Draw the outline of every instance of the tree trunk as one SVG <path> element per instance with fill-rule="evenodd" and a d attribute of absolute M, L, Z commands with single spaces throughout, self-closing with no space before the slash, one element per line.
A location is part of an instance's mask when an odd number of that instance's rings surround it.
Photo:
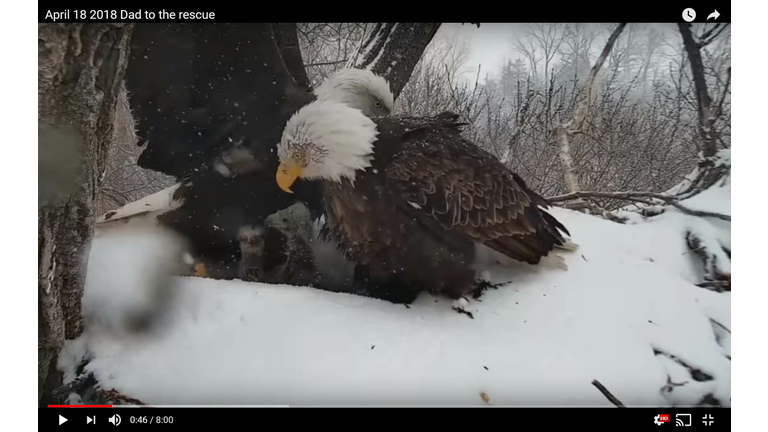
<path fill-rule="evenodd" d="M 588 106 L 598 72 L 604 63 L 614 44 L 625 27 L 627 23 L 620 23 L 610 36 L 601 54 L 592 68 L 582 90 L 572 119 L 567 123 L 558 125 L 555 129 L 555 135 L 559 148 L 559 152 L 563 173 L 564 183 L 567 191 L 570 193 L 578 192 L 580 187 L 573 169 L 570 149 L 569 136 L 573 135 L 580 130 L 586 117 Z"/>
<path fill-rule="evenodd" d="M 369 35 L 365 37 L 356 53 L 351 58 L 347 66 L 363 69 L 368 69 L 388 80 L 392 91 L 396 99 L 410 78 L 413 70 L 436 33 L 440 27 L 440 23 L 378 23 Z"/>
<path fill-rule="evenodd" d="M 356 53 L 352 55 L 346 66 L 370 70 L 387 79 L 396 99 L 408 81 L 416 65 L 439 28 L 441 23 L 378 23 L 362 41 Z M 272 24 L 276 42 L 286 65 L 297 84 L 309 92 L 311 87 L 307 76 L 298 42 L 297 30 L 295 23 Z"/>
<path fill-rule="evenodd" d="M 699 131 L 701 142 L 701 148 L 704 158 L 711 158 L 717 153 L 716 141 L 716 137 L 712 127 L 714 120 L 711 113 L 711 102 L 706 83 L 706 79 L 704 73 L 704 68 L 699 45 L 694 39 L 691 29 L 691 25 L 687 23 L 678 23 L 678 25 L 690 63 L 698 106 L 699 120 Z"/>
<path fill-rule="evenodd" d="M 71 181 L 69 186 L 39 198 L 38 223 L 38 404 L 59 403 L 54 392 L 62 383 L 62 378 L 56 367 L 58 354 L 66 339 L 76 338 L 82 331 L 81 306 L 89 246 L 93 231 L 93 203 L 101 183 L 115 120 L 116 102 L 127 60 L 129 40 L 133 26 L 128 24 L 39 24 L 38 103 L 39 143 L 39 179 L 57 178 L 60 169 L 50 158 L 51 153 L 62 153 L 75 167 L 65 172 Z"/>
<path fill-rule="evenodd" d="M 570 193 L 576 192 L 580 190 L 579 184 L 573 168 L 573 159 L 572 161 L 569 139 L 569 133 L 566 129 L 566 126 L 560 124 L 555 127 L 555 134 L 556 140 L 559 150 L 558 154 L 559 156 L 563 173 L 563 179 L 566 190 Z"/>
<path fill-rule="evenodd" d="M 709 188 L 730 172 L 730 167 L 715 161 L 718 152 L 717 145 L 717 136 L 713 127 L 714 119 L 711 110 L 712 102 L 708 92 L 701 53 L 702 44 L 695 41 L 692 33 L 690 24 L 679 22 L 678 26 L 683 40 L 684 46 L 690 62 L 699 114 L 699 131 L 701 155 L 698 166 L 698 173 L 687 188 L 678 194 L 680 199 L 689 198 Z"/>
<path fill-rule="evenodd" d="M 310 92 L 313 90 L 305 69 L 298 38 L 296 23 L 273 23 L 272 28 L 277 46 L 287 68 L 300 88 L 305 91 Z"/>

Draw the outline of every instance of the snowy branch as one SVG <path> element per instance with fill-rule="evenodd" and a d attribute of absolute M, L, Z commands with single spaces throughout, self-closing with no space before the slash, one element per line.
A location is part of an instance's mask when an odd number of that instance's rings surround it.
<path fill-rule="evenodd" d="M 700 257 L 704 266 L 704 281 L 697 286 L 709 289 L 721 292 L 731 290 L 731 283 L 730 254 L 726 252 L 718 240 L 711 235 L 711 231 L 702 227 L 698 227 L 690 230 L 686 233 L 686 241 L 688 249 Z"/>
<path fill-rule="evenodd" d="M 599 198 L 609 198 L 653 204 L 646 200 L 642 200 L 643 197 L 659 199 L 672 206 L 689 215 L 701 217 L 710 217 L 717 218 L 722 220 L 731 221 L 731 216 L 718 213 L 695 210 L 691 209 L 680 204 L 677 198 L 658 193 L 648 192 L 572 192 L 572 193 L 546 198 L 551 202 L 559 202 L 577 199 L 594 197 Z"/>

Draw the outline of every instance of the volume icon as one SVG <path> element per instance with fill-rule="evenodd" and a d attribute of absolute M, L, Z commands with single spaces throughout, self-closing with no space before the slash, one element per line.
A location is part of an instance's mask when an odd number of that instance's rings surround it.
<path fill-rule="evenodd" d="M 116 426 L 120 425 L 121 421 L 120 415 L 116 414 L 114 415 L 108 419 L 109 422 Z"/>

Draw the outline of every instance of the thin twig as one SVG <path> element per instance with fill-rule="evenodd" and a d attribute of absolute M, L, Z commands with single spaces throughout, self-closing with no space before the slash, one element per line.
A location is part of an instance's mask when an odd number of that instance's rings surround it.
<path fill-rule="evenodd" d="M 690 209 L 682 205 L 676 200 L 672 200 L 668 201 L 668 203 L 684 213 L 692 216 L 703 217 L 711 217 L 731 222 L 731 216 L 718 213 L 710 212 L 695 210 Z"/>
<path fill-rule="evenodd" d="M 597 380 L 593 380 L 592 383 L 608 400 L 616 406 L 620 408 L 626 408 L 626 406 L 624 405 L 612 394 Z"/>
<path fill-rule="evenodd" d="M 673 206 L 682 212 L 693 216 L 704 217 L 710 217 L 717 218 L 722 220 L 731 221 L 731 216 L 717 213 L 695 210 L 686 207 L 679 203 L 676 198 L 664 194 L 649 192 L 598 192 L 591 191 L 587 192 L 575 192 L 558 196 L 547 198 L 548 201 L 553 202 L 569 201 L 574 199 L 594 197 L 619 199 L 630 201 L 640 201 L 636 198 L 643 197 L 655 198 L 663 201 L 668 204 Z"/>
<path fill-rule="evenodd" d="M 699 48 L 702 48 L 708 45 L 712 42 L 724 31 L 729 27 L 729 23 L 727 23 L 717 31 L 717 33 L 710 37 L 712 31 L 718 27 L 715 27 L 702 37 L 698 43 Z"/>
<path fill-rule="evenodd" d="M 307 67 L 321 66 L 332 65 L 343 63 L 345 63 L 349 61 L 349 59 L 342 59 L 344 60 L 322 62 L 312 63 L 305 65 Z"/>
<path fill-rule="evenodd" d="M 722 114 L 722 110 L 723 104 L 728 93 L 729 93 L 729 89 L 731 81 L 731 69 L 730 66 L 727 70 L 727 77 L 724 90 L 723 91 L 719 102 L 717 106 L 717 112 L 713 117 L 716 121 Z"/>
<path fill-rule="evenodd" d="M 706 40 L 712 35 L 715 30 L 721 29 L 722 24 L 717 22 L 714 26 L 699 37 L 699 41 L 702 42 Z"/>

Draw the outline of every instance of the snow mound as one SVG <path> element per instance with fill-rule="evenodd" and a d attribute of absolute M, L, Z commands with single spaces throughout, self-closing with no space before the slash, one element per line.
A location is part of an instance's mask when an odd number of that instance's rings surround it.
<path fill-rule="evenodd" d="M 711 187 L 692 197 L 681 201 L 681 204 L 691 209 L 695 210 L 711 212 L 729 215 L 731 214 L 731 177 L 728 175 Z"/>
<path fill-rule="evenodd" d="M 83 316 L 87 327 L 93 331 L 104 331 L 114 336 L 144 330 L 156 319 L 170 302 L 175 291 L 173 286 L 177 281 L 174 275 L 183 274 L 190 263 L 185 262 L 186 244 L 172 232 L 156 227 L 122 227 L 97 234 L 92 241 L 87 273 L 83 303 Z"/>
<path fill-rule="evenodd" d="M 691 217 L 674 211 L 630 224 L 621 224 L 557 207 L 551 211 L 571 232 L 578 250 L 558 252 L 568 269 L 490 266 L 482 273 L 501 285 L 464 307 L 473 317 L 451 310 L 451 300 L 423 295 L 409 307 L 343 293 L 333 293 L 310 288 L 182 277 L 175 278 L 175 300 L 168 308 L 162 330 L 152 334 L 120 336 L 90 330 L 68 345 L 64 357 L 88 356 L 87 372 L 92 372 L 101 384 L 153 405 L 162 404 L 417 405 L 613 406 L 591 383 L 597 379 L 626 406 L 693 406 L 708 396 L 730 407 L 730 292 L 719 293 L 694 286 L 700 280 L 701 264 L 688 250 L 684 234 Z M 89 283 L 84 296 L 88 303 L 103 295 Z"/>

